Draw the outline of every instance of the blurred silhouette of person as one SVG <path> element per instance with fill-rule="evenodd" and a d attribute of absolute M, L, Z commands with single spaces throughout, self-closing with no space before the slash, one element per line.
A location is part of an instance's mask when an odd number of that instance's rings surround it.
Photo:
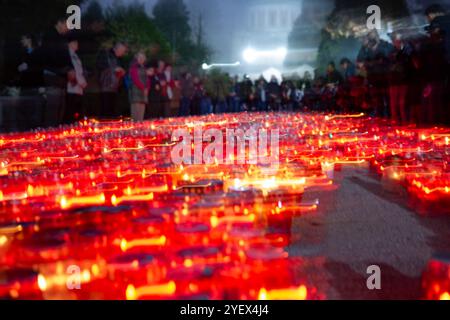
<path fill-rule="evenodd" d="M 180 80 L 181 96 L 179 112 L 179 116 L 187 116 L 191 114 L 191 106 L 195 88 L 194 87 L 193 79 L 192 78 L 192 74 L 188 72 L 183 75 L 181 81 Z"/>
<path fill-rule="evenodd" d="M 357 60 L 358 64 L 361 64 L 366 72 L 367 80 L 369 85 L 369 89 L 374 115 L 385 117 L 387 114 L 387 103 L 388 97 L 387 86 L 388 60 L 389 56 L 393 50 L 393 46 L 386 41 L 381 39 L 377 31 L 378 30 L 372 30 L 364 37 L 362 46 L 358 54 Z"/>
<path fill-rule="evenodd" d="M 441 5 L 435 4 L 428 7 L 425 12 L 426 17 L 430 24 L 426 29 L 429 34 L 430 41 L 429 48 L 429 69 L 431 74 L 433 69 L 436 73 L 434 79 L 427 76 L 428 82 L 426 89 L 427 96 L 425 100 L 428 106 L 434 105 L 435 118 L 439 119 L 439 123 L 450 124 L 450 116 L 449 112 L 450 106 L 450 16 Z M 434 50 L 434 58 L 432 53 Z M 443 57 L 445 61 L 441 61 Z"/>
<path fill-rule="evenodd" d="M 150 86 L 150 80 L 147 74 L 147 70 L 145 66 L 146 60 L 146 56 L 143 51 L 139 51 L 135 56 L 134 60 L 131 65 L 129 72 L 131 80 L 131 84 L 130 89 L 129 96 L 131 107 L 131 116 L 132 120 L 136 122 L 143 121 L 145 116 L 146 108 L 148 102 L 148 98 Z"/>
<path fill-rule="evenodd" d="M 41 47 L 37 51 L 40 72 L 42 72 L 46 89 L 47 103 L 46 125 L 53 126 L 62 123 L 65 112 L 66 104 L 66 93 L 69 74 L 71 78 L 75 72 L 69 52 L 67 44 L 66 36 L 68 29 L 65 16 L 56 20 L 55 24 L 44 34 Z"/>
<path fill-rule="evenodd" d="M 268 95 L 266 85 L 264 78 L 260 78 L 257 84 L 255 97 L 256 96 L 257 111 L 261 112 L 262 111 L 267 111 Z"/>
<path fill-rule="evenodd" d="M 408 91 L 408 82 L 411 75 L 412 63 L 412 57 L 413 49 L 411 45 L 404 41 L 400 33 L 394 32 L 391 36 L 394 46 L 394 51 L 389 55 L 390 65 L 389 63 L 390 68 L 388 74 L 389 92 L 391 116 L 392 120 L 400 124 L 407 124 L 409 120 L 406 106 Z"/>
<path fill-rule="evenodd" d="M 278 111 L 280 110 L 281 100 L 281 88 L 276 77 L 273 74 L 269 83 L 267 86 L 268 96 L 268 101 L 269 111 Z"/>
<path fill-rule="evenodd" d="M 64 123 L 70 123 L 79 120 L 83 117 L 83 99 L 84 91 L 88 84 L 85 77 L 84 72 L 83 65 L 77 53 L 79 49 L 79 43 L 77 37 L 73 35 L 68 37 L 68 45 L 69 55 L 71 59 L 72 64 L 74 68 L 74 72 L 69 74 L 69 80 L 67 84 L 67 102 L 64 119 Z"/>
<path fill-rule="evenodd" d="M 96 66 L 100 91 L 101 107 L 100 116 L 105 118 L 118 116 L 119 110 L 118 112 L 117 105 L 118 95 L 122 80 L 126 73 L 126 72 L 122 65 L 121 59 L 127 54 L 128 48 L 125 43 L 118 41 L 112 48 L 103 50 L 99 54 L 96 62 Z"/>
<path fill-rule="evenodd" d="M 29 34 L 22 36 L 21 41 L 20 40 L 22 47 L 21 62 L 17 69 L 20 75 L 19 86 L 27 88 L 32 88 L 44 86 L 44 82 L 42 70 L 39 70 L 39 63 L 38 58 L 36 53 L 37 49 L 37 43 L 35 37 Z"/>
<path fill-rule="evenodd" d="M 426 28 L 428 35 L 427 39 L 423 43 L 420 50 L 421 54 L 422 71 L 424 84 L 423 97 L 423 112 L 422 117 L 429 126 L 437 123 L 445 123 L 448 116 L 448 111 L 445 107 L 446 81 L 448 77 L 448 63 L 446 55 L 445 27 L 444 22 L 446 18 L 443 8 L 439 5 L 432 5 L 424 11 L 431 24 Z"/>

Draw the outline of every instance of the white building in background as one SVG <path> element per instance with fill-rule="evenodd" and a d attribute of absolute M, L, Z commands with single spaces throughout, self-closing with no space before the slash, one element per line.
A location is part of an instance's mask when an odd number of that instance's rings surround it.
<path fill-rule="evenodd" d="M 234 29 L 232 45 L 232 60 L 241 61 L 241 72 L 261 74 L 265 69 L 272 68 L 282 68 L 285 59 L 287 55 L 288 36 L 292 29 L 296 20 L 301 15 L 303 2 L 302 0 L 250 0 L 242 7 L 240 28 Z"/>

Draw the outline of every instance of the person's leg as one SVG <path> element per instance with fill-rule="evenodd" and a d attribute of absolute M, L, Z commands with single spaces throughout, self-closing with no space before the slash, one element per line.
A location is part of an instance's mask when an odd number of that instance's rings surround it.
<path fill-rule="evenodd" d="M 441 108 L 440 94 L 439 89 L 439 85 L 437 82 L 433 82 L 435 83 L 430 84 L 430 93 L 428 98 L 429 110 L 428 108 L 429 116 L 429 124 L 432 125 L 436 125 L 439 121 L 440 112 Z"/>
<path fill-rule="evenodd" d="M 64 89 L 59 88 L 57 89 L 58 95 L 59 109 L 58 119 L 58 123 L 63 123 L 65 113 L 66 105 L 66 90 Z"/>
<path fill-rule="evenodd" d="M 205 98 L 201 98 L 200 103 L 200 111 L 201 115 L 206 115 L 207 113 L 207 103 Z"/>
<path fill-rule="evenodd" d="M 405 85 L 401 85 L 400 87 L 399 85 L 398 99 L 398 103 L 400 115 L 401 124 L 404 125 L 408 124 L 408 117 L 406 108 L 407 90 L 407 86 Z"/>
<path fill-rule="evenodd" d="M 66 99 L 66 107 L 64 112 L 63 123 L 66 124 L 72 123 L 74 119 L 75 107 L 75 102 L 74 95 L 72 94 L 67 94 Z"/>
<path fill-rule="evenodd" d="M 101 106 L 100 111 L 99 117 L 102 118 L 103 118 L 107 117 L 108 107 L 108 93 L 104 92 L 101 92 L 100 95 Z"/>
<path fill-rule="evenodd" d="M 131 104 L 131 116 L 133 121 L 138 122 L 142 121 L 144 120 L 145 110 L 145 104 L 141 103 L 135 103 Z"/>
<path fill-rule="evenodd" d="M 111 118 L 115 118 L 119 116 L 120 114 L 120 112 L 118 108 L 119 104 L 119 98 L 120 98 L 118 93 L 112 92 L 114 93 L 110 93 L 109 97 L 110 109 L 110 116 Z"/>
<path fill-rule="evenodd" d="M 137 105 L 136 103 L 132 103 L 131 106 L 131 119 L 134 121 L 138 121 L 137 118 L 138 117 L 137 114 Z"/>
<path fill-rule="evenodd" d="M 101 97 L 102 101 L 102 108 L 101 117 L 104 118 L 112 118 L 117 116 L 118 115 L 117 110 L 117 103 L 118 95 L 117 93 L 109 92 L 104 92 Z"/>
<path fill-rule="evenodd" d="M 397 122 L 399 121 L 398 116 L 398 99 L 399 87 L 394 85 L 393 85 L 389 87 L 390 108 L 391 116 L 391 120 Z"/>
<path fill-rule="evenodd" d="M 166 97 L 165 99 L 164 97 L 163 104 L 163 116 L 164 118 L 168 118 L 170 115 L 170 100 Z"/>
<path fill-rule="evenodd" d="M 140 105 L 139 103 L 138 110 L 138 118 L 139 120 L 137 121 L 143 121 L 145 116 L 146 106 L 146 104 L 142 103 Z"/>
<path fill-rule="evenodd" d="M 180 111 L 180 113 L 179 111 L 180 116 L 188 116 L 190 113 L 190 99 L 186 97 L 183 97 L 181 100 Z"/>
<path fill-rule="evenodd" d="M 222 100 L 222 109 L 223 111 L 221 112 L 225 113 L 229 111 L 228 110 L 229 108 L 227 103 L 225 99 L 223 102 Z"/>
<path fill-rule="evenodd" d="M 76 111 L 77 115 L 77 121 L 81 120 L 85 117 L 84 102 L 84 96 L 82 95 L 77 95 L 77 107 Z"/>
<path fill-rule="evenodd" d="M 433 117 L 434 113 L 432 99 L 430 94 L 427 95 L 424 95 L 423 99 L 422 112 L 422 118 L 421 116 L 424 125 L 427 126 L 431 125 L 434 121 Z M 430 90 L 431 84 L 427 84 L 425 87 L 424 91 L 426 92 Z"/>

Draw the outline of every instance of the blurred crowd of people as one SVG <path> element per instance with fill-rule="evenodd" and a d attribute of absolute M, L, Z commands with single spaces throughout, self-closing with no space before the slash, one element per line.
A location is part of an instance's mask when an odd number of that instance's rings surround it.
<path fill-rule="evenodd" d="M 307 71 L 302 77 L 294 76 L 280 80 L 274 76 L 270 79 L 260 78 L 254 81 L 247 76 L 240 78 L 215 70 L 201 74 L 183 72 L 175 76 L 171 65 L 161 60 L 155 61 L 148 59 L 144 51 L 135 52 L 131 63 L 125 67 L 123 59 L 129 52 L 128 44 L 118 41 L 111 48 L 102 50 L 97 56 L 95 76 L 100 93 L 101 108 L 99 116 L 107 118 L 120 116 L 118 94 L 123 88 L 127 89 L 131 116 L 134 121 L 164 117 L 198 115 L 214 113 L 253 111 L 310 111 L 344 113 L 351 112 L 363 112 L 380 117 L 390 118 L 400 124 L 414 123 L 421 125 L 448 124 L 450 120 L 449 107 L 450 43 L 450 16 L 438 5 L 432 5 L 425 13 L 430 23 L 426 30 L 427 36 L 410 39 L 399 30 L 390 34 L 391 41 L 382 40 L 376 30 L 371 31 L 364 37 L 356 61 L 343 57 L 338 66 L 330 61 L 325 74 L 311 74 Z M 78 55 L 79 43 L 76 35 L 68 31 L 65 19 L 60 19 L 38 43 L 29 35 L 23 37 L 22 42 L 25 52 L 22 63 L 18 66 L 23 86 L 46 86 L 47 96 L 62 107 L 58 116 L 61 122 L 68 123 L 84 118 L 83 95 L 89 85 L 83 63 Z"/>

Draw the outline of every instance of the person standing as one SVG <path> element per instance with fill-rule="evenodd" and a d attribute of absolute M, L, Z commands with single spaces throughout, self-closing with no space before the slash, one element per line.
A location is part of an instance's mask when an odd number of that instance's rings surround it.
<path fill-rule="evenodd" d="M 236 113 L 241 111 L 240 108 L 240 93 L 239 78 L 237 75 L 231 79 L 228 101 L 228 105 L 230 109 L 230 112 Z"/>
<path fill-rule="evenodd" d="M 174 105 L 173 101 L 177 99 L 179 104 L 179 97 L 174 96 L 179 94 L 179 92 L 176 92 L 177 90 L 174 78 L 173 77 L 173 70 L 171 65 L 166 63 L 164 71 L 164 75 L 166 83 L 166 91 L 167 99 L 168 99 L 166 107 L 164 111 L 165 113 L 165 117 L 169 117 L 173 116 L 174 112 Z"/>
<path fill-rule="evenodd" d="M 46 125 L 53 126 L 62 123 L 65 112 L 66 96 L 67 84 L 70 75 L 72 78 L 75 72 L 72 63 L 67 45 L 67 41 L 65 37 L 68 32 L 66 17 L 57 20 L 55 24 L 44 35 L 42 41 L 42 46 L 37 50 L 39 70 L 43 77 L 46 89 L 47 103 Z"/>
<path fill-rule="evenodd" d="M 215 113 L 219 114 L 222 113 L 226 113 L 228 109 L 227 100 L 229 87 L 227 86 L 228 80 L 227 76 L 219 71 L 213 71 L 209 77 L 212 88 L 214 105 L 215 105 Z"/>
<path fill-rule="evenodd" d="M 43 37 L 42 44 L 39 52 L 44 74 L 46 85 L 61 87 L 65 89 L 67 81 L 67 76 L 69 72 L 73 72 L 73 67 L 67 46 L 67 41 L 66 36 L 69 30 L 68 29 L 65 18 L 58 19 L 56 23 Z"/>
<path fill-rule="evenodd" d="M 342 82 L 339 88 L 339 93 L 341 110 L 345 112 L 354 112 L 356 109 L 356 104 L 351 91 L 356 89 L 356 86 L 353 86 L 356 74 L 356 69 L 354 64 L 347 58 L 345 57 L 341 59 L 340 64 L 342 75 Z"/>
<path fill-rule="evenodd" d="M 21 44 L 23 48 L 23 52 L 21 62 L 17 69 L 20 74 L 20 78 L 19 83 L 21 87 L 28 88 L 33 88 L 40 87 L 44 85 L 44 81 L 42 72 L 39 72 L 37 61 L 36 52 L 37 44 L 34 36 L 30 35 L 24 35 L 21 39 Z"/>
<path fill-rule="evenodd" d="M 427 41 L 423 47 L 423 68 L 425 72 L 425 82 L 424 99 L 426 112 L 428 113 L 428 120 L 429 124 L 434 124 L 438 123 L 447 124 L 450 122 L 450 118 L 448 110 L 450 101 L 450 34 L 450 16 L 441 5 L 435 4 L 428 7 L 425 12 L 426 17 L 430 24 L 426 29 L 428 33 L 428 37 Z"/>
<path fill-rule="evenodd" d="M 166 77 L 166 63 L 162 60 L 157 61 L 157 68 L 156 73 L 160 86 L 159 104 L 158 108 L 159 112 L 158 113 L 158 117 L 163 118 L 167 117 L 169 112 L 170 103 L 169 92 L 169 86 L 168 81 Z"/>
<path fill-rule="evenodd" d="M 267 86 L 268 97 L 269 105 L 269 111 L 278 111 L 280 110 L 281 98 L 281 88 L 276 77 L 272 76 L 270 81 L 268 85 Z"/>
<path fill-rule="evenodd" d="M 183 75 L 180 83 L 181 89 L 181 96 L 179 112 L 179 116 L 188 116 L 191 114 L 191 110 L 192 100 L 194 93 L 195 89 L 192 77 L 192 74 L 188 72 L 189 73 L 187 73 Z"/>
<path fill-rule="evenodd" d="M 135 59 L 132 64 L 129 71 L 131 82 L 130 90 L 129 95 L 131 107 L 131 116 L 132 120 L 136 122 L 144 120 L 145 113 L 148 102 L 148 95 L 150 87 L 150 80 L 147 74 L 147 71 L 145 67 L 146 57 L 145 53 L 142 50 L 135 55 Z"/>
<path fill-rule="evenodd" d="M 64 115 L 64 123 L 70 123 L 78 120 L 83 117 L 83 98 L 84 90 L 87 86 L 87 82 L 85 77 L 82 63 L 77 53 L 79 47 L 79 43 L 76 37 L 72 36 L 68 36 L 68 45 L 69 55 L 71 59 L 72 64 L 74 68 L 74 72 L 69 74 L 69 80 L 67 84 L 67 88 L 66 109 Z"/>
<path fill-rule="evenodd" d="M 149 79 L 150 85 L 148 99 L 149 106 L 148 106 L 145 118 L 158 119 L 163 116 L 163 111 L 161 101 L 161 85 L 160 80 L 157 74 L 157 68 L 152 64 L 147 70 L 147 75 Z"/>
<path fill-rule="evenodd" d="M 391 35 L 394 46 L 394 50 L 389 57 L 390 61 L 390 69 L 388 74 L 389 92 L 391 116 L 391 119 L 396 122 L 404 125 L 408 123 L 408 114 L 406 108 L 406 102 L 408 94 L 408 80 L 411 76 L 412 62 L 411 63 L 412 50 L 412 46 L 411 46 L 403 40 L 401 34 L 397 33 Z"/>
<path fill-rule="evenodd" d="M 243 109 L 249 111 L 255 111 L 256 106 L 255 105 L 254 92 L 254 88 L 253 83 L 249 76 L 244 74 L 243 79 L 243 80 L 240 85 L 240 90 L 239 88 L 240 93 L 241 109 Z"/>
<path fill-rule="evenodd" d="M 388 97 L 387 79 L 389 56 L 393 50 L 393 45 L 381 39 L 377 31 L 378 30 L 372 30 L 363 40 L 363 44 L 358 54 L 357 61 L 360 67 L 364 69 L 367 75 L 367 78 L 373 111 L 374 115 L 383 117 L 387 115 L 387 109 L 386 109 Z"/>
<path fill-rule="evenodd" d="M 170 115 L 172 117 L 176 116 L 179 114 L 179 110 L 181 98 L 181 84 L 179 79 L 175 78 L 173 82 L 173 86 L 172 91 L 173 96 L 170 103 L 171 112 Z"/>
<path fill-rule="evenodd" d="M 100 91 L 101 107 L 100 116 L 105 118 L 118 116 L 117 103 L 119 90 L 120 88 L 121 82 L 126 73 L 125 69 L 121 66 L 121 58 L 125 56 L 128 50 L 128 48 L 126 44 L 122 42 L 116 42 L 113 48 L 107 50 L 102 50 L 97 57 L 96 66 Z"/>
<path fill-rule="evenodd" d="M 261 77 L 258 82 L 256 90 L 257 111 L 261 112 L 263 111 L 267 111 L 267 105 L 268 95 L 266 87 L 266 83 L 263 77 Z"/>

